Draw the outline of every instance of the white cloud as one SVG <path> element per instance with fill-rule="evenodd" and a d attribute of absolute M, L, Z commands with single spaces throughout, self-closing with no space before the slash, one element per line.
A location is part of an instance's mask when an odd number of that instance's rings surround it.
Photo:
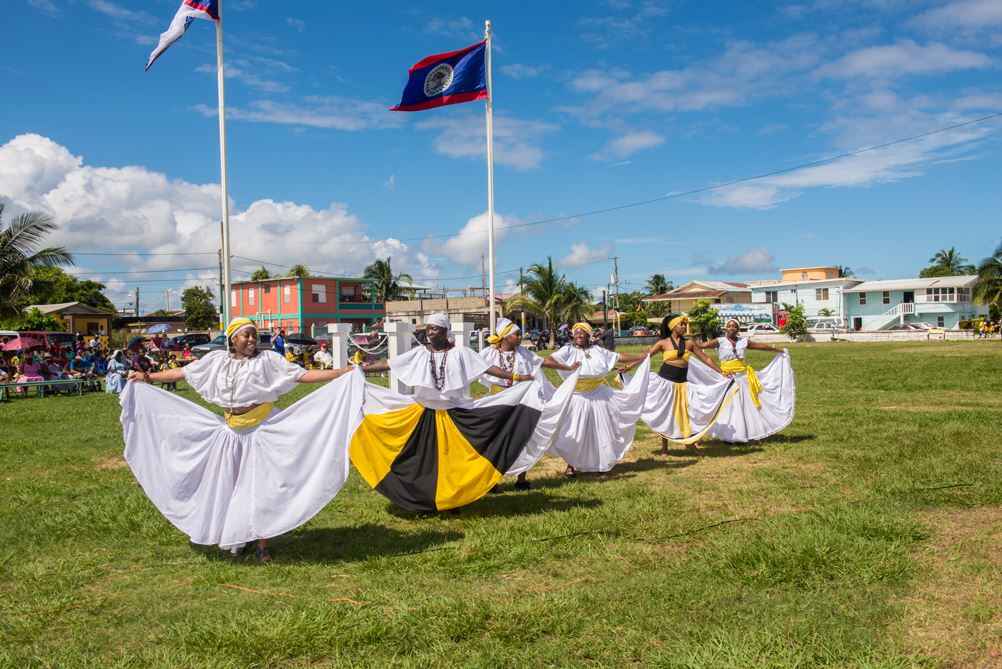
<path fill-rule="evenodd" d="M 548 68 L 545 66 L 536 66 L 524 64 L 510 64 L 500 67 L 500 71 L 504 74 L 514 79 L 525 79 L 534 78 L 539 76 Z"/>
<path fill-rule="evenodd" d="M 753 183 L 730 186 L 709 192 L 700 199 L 703 203 L 722 207 L 747 208 L 764 210 L 772 208 L 781 202 L 795 196 L 790 194 L 784 194 L 779 187 Z"/>
<path fill-rule="evenodd" d="M 946 73 L 961 70 L 985 68 L 991 66 L 991 59 L 984 55 L 973 51 L 959 50 L 937 43 L 921 45 L 909 40 L 901 40 L 892 45 L 874 46 L 856 50 L 817 70 L 817 76 L 830 78 L 851 79 L 863 77 L 878 78 L 894 78 L 907 75 Z"/>
<path fill-rule="evenodd" d="M 496 115 L 494 121 L 495 162 L 499 164 L 523 170 L 539 167 L 543 158 L 542 140 L 545 135 L 558 129 L 555 125 L 539 121 L 523 120 L 504 115 Z M 464 113 L 432 118 L 418 123 L 418 128 L 440 130 L 432 144 L 436 152 L 454 158 L 482 158 L 486 152 L 486 134 L 483 115 L 474 113 Z"/>
<path fill-rule="evenodd" d="M 466 17 L 461 17 L 450 19 L 436 17 L 430 20 L 425 28 L 426 32 L 437 35 L 459 39 L 475 40 L 481 39 L 481 35 L 473 21 Z"/>
<path fill-rule="evenodd" d="M 138 23 L 151 24 L 156 22 L 156 18 L 146 12 L 127 9 L 118 2 L 112 2 L 108 0 L 89 0 L 88 3 L 91 8 L 105 15 L 118 20 Z"/>
<path fill-rule="evenodd" d="M 291 17 L 286 17 L 286 23 L 298 32 L 303 33 L 306 27 L 306 22 L 300 19 L 295 18 Z"/>
<path fill-rule="evenodd" d="M 284 83 L 271 79 L 264 78 L 257 73 L 253 67 L 241 65 L 239 61 L 226 64 L 224 69 L 226 78 L 239 81 L 251 87 L 264 92 L 275 93 L 288 91 L 289 87 Z M 195 71 L 216 77 L 216 65 L 202 64 L 197 67 Z"/>
<path fill-rule="evenodd" d="M 648 38 L 656 28 L 655 19 L 666 15 L 668 11 L 661 2 L 650 0 L 641 3 L 634 11 L 631 3 L 623 1 L 615 1 L 608 4 L 615 11 L 629 11 L 624 14 L 586 17 L 579 20 L 580 38 L 593 47 L 604 49 L 621 42 L 631 42 Z"/>
<path fill-rule="evenodd" d="M 933 31 L 947 31 L 956 29 L 973 30 L 1002 25 L 1002 3 L 997 0 L 956 0 L 926 11 L 919 15 L 912 21 L 912 25 Z"/>
<path fill-rule="evenodd" d="M 52 16 L 57 16 L 60 12 L 59 8 L 50 0 L 28 0 L 29 5 L 36 9 Z"/>
<path fill-rule="evenodd" d="M 480 266 L 481 257 L 487 253 L 488 241 L 488 216 L 486 211 L 469 219 L 457 235 L 449 238 L 443 243 L 428 241 L 424 247 L 425 251 L 430 254 L 445 256 L 460 264 Z M 507 237 L 510 226 L 518 223 L 517 219 L 501 215 L 495 212 L 495 252 L 499 246 L 502 240 Z"/>
<path fill-rule="evenodd" d="M 384 187 L 391 192 L 396 190 L 396 174 L 391 174 L 384 183 Z"/>
<path fill-rule="evenodd" d="M 269 100 L 257 100 L 244 107 L 227 107 L 227 117 L 236 120 L 350 131 L 397 127 L 403 122 L 398 114 L 389 113 L 385 105 L 369 101 L 338 97 L 308 97 L 303 104 L 274 102 Z M 213 117 L 218 113 L 216 107 L 200 104 L 193 108 L 204 116 Z"/>
<path fill-rule="evenodd" d="M 0 197 L 19 209 L 39 210 L 51 216 L 58 226 L 50 242 L 67 246 L 72 251 L 130 249 L 142 248 L 161 253 L 190 252 L 216 252 L 219 236 L 219 184 L 192 184 L 140 166 L 92 167 L 52 140 L 35 134 L 20 135 L 0 147 Z M 232 254 L 286 265 L 305 263 L 317 272 L 355 274 L 375 258 L 392 254 L 396 269 L 427 275 L 437 270 L 427 255 L 395 239 L 371 239 L 358 217 L 343 203 L 333 202 L 324 208 L 267 198 L 257 200 L 242 210 L 231 204 Z M 162 255 L 145 257 L 121 256 L 120 269 L 150 269 L 215 265 L 215 257 L 179 260 L 179 256 Z M 198 278 L 197 272 L 177 280 Z"/>
<path fill-rule="evenodd" d="M 598 160 L 613 159 L 624 159 L 640 151 L 658 146 L 664 143 L 664 138 L 659 134 L 649 131 L 632 131 L 610 141 L 591 157 Z"/>
<path fill-rule="evenodd" d="M 609 259 L 611 252 L 611 246 L 607 244 L 594 248 L 590 247 L 587 243 L 581 242 L 572 244 L 569 254 L 560 261 L 561 265 L 571 268 L 580 267 L 597 261 Z"/>
<path fill-rule="evenodd" d="M 765 248 L 753 248 L 737 256 L 731 257 L 718 264 L 711 264 L 706 269 L 712 274 L 737 275 L 744 275 L 774 272 L 776 268 L 775 260 L 771 253 Z"/>
<path fill-rule="evenodd" d="M 956 100 L 953 105 L 955 109 L 962 110 L 1002 110 L 1002 93 L 972 93 Z"/>

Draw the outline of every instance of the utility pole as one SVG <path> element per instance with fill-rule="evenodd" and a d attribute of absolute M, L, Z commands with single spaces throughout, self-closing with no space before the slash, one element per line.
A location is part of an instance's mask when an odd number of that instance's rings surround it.
<path fill-rule="evenodd" d="M 614 307 L 616 311 L 615 317 L 617 334 L 621 326 L 620 319 L 620 310 L 619 287 L 618 260 L 618 256 L 614 256 L 612 259 L 614 264 L 612 280 L 614 291 Z"/>
<path fill-rule="evenodd" d="M 608 327 L 608 306 L 607 302 L 608 296 L 608 290 L 606 289 L 602 291 L 603 314 L 603 327 Z"/>
<path fill-rule="evenodd" d="M 482 274 L 482 293 L 486 298 L 487 294 L 487 279 L 486 270 L 485 257 L 484 255 L 481 256 Z"/>
<path fill-rule="evenodd" d="M 140 290 L 138 286 L 135 289 L 134 308 L 135 306 L 135 316 L 138 318 L 140 315 Z"/>
<path fill-rule="evenodd" d="M 523 268 L 520 267 L 519 271 L 520 275 L 519 282 L 519 289 L 520 295 L 524 297 L 524 287 Z M 526 328 L 526 315 L 524 307 L 521 312 L 521 321 L 520 325 L 521 331 L 524 335 Z"/>
<path fill-rule="evenodd" d="M 224 318 L 223 312 L 225 303 L 223 291 L 225 291 L 223 277 L 223 258 L 221 247 L 218 253 L 219 273 L 219 298 L 218 305 L 219 303 L 220 322 L 223 322 Z"/>

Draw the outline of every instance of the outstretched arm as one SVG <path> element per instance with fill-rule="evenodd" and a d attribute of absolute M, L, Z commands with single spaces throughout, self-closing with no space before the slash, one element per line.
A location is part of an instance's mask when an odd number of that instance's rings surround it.
<path fill-rule="evenodd" d="M 689 341 L 687 344 L 687 350 L 696 355 L 699 360 L 719 373 L 726 376 L 715 361 L 704 353 L 701 347 L 693 341 Z"/>
<path fill-rule="evenodd" d="M 299 383 L 319 383 L 333 380 L 353 370 L 353 366 L 350 365 L 339 369 L 329 370 L 309 370 L 299 379 Z"/>
<path fill-rule="evenodd" d="M 767 351 L 771 351 L 777 353 L 781 353 L 782 350 L 767 344 L 759 343 L 753 341 L 749 339 L 747 346 L 750 349 Z"/>
<path fill-rule="evenodd" d="M 510 379 L 514 382 L 519 381 L 524 381 L 533 380 L 534 376 L 530 374 L 522 375 L 513 371 L 506 371 L 497 366 L 493 365 L 485 370 L 486 374 L 503 379 Z"/>
<path fill-rule="evenodd" d="M 381 372 L 390 370 L 388 359 L 382 359 L 372 363 L 364 364 L 362 367 L 364 372 L 368 373 L 373 372 Z"/>
<path fill-rule="evenodd" d="M 696 346 L 700 349 L 715 349 L 719 347 L 719 342 L 717 338 L 715 338 L 709 341 L 701 343 L 696 342 Z"/>
<path fill-rule="evenodd" d="M 176 368 L 159 372 L 145 373 L 134 370 L 130 371 L 128 375 L 128 381 L 142 382 L 173 383 L 184 379 L 184 368 Z"/>
<path fill-rule="evenodd" d="M 566 365 L 555 360 L 552 355 L 545 357 L 541 365 L 545 368 L 567 371 L 573 371 L 580 367 L 581 363 L 576 361 L 573 365 Z"/>

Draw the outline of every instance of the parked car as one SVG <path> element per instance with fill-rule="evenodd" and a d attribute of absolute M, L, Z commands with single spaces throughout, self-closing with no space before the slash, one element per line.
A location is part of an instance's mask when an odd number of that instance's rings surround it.
<path fill-rule="evenodd" d="M 209 343 L 212 339 L 207 333 L 189 333 L 170 338 L 165 345 L 165 349 L 169 351 L 180 351 L 184 349 L 185 345 L 192 347 Z"/>
<path fill-rule="evenodd" d="M 915 321 L 917 322 L 909 322 L 888 328 L 893 331 L 903 331 L 926 332 L 935 328 L 936 326 L 923 322 Z"/>
<path fill-rule="evenodd" d="M 808 331 L 814 333 L 823 333 L 835 331 L 844 330 L 845 326 L 841 319 L 834 317 L 811 317 L 806 319 Z"/>
<path fill-rule="evenodd" d="M 648 328 L 644 327 L 634 327 L 630 332 L 630 336 L 637 337 L 644 337 L 651 336 L 651 332 Z"/>
<path fill-rule="evenodd" d="M 748 325 L 747 329 L 745 331 L 748 336 L 751 336 L 757 334 L 778 334 L 781 332 L 779 328 L 772 324 L 768 323 L 753 323 Z"/>
<path fill-rule="evenodd" d="M 222 334 L 217 336 L 209 342 L 192 347 L 192 354 L 196 359 L 200 359 L 210 352 L 218 350 L 224 350 L 226 347 L 226 336 Z M 271 333 L 258 331 L 258 350 L 272 350 L 271 337 Z"/>

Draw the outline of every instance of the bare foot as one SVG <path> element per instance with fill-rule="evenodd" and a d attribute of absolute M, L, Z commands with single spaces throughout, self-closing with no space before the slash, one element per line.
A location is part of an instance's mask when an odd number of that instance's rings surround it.
<path fill-rule="evenodd" d="M 576 475 L 576 470 L 570 465 L 568 465 L 564 473 L 565 477 L 570 478 L 574 478 Z"/>

